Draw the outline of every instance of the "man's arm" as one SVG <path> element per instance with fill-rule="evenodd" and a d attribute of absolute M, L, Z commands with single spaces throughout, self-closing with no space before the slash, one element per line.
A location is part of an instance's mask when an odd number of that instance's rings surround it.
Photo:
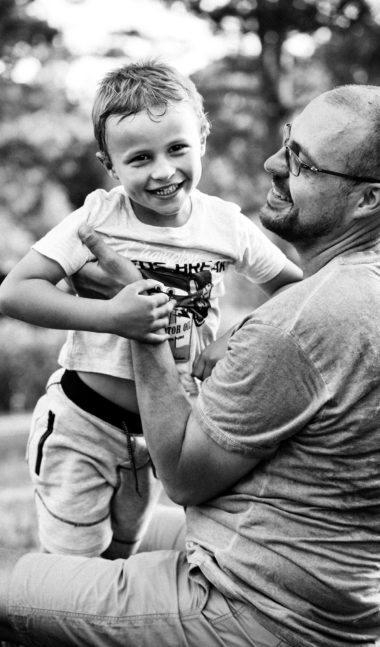
<path fill-rule="evenodd" d="M 195 505 L 215 497 L 239 480 L 247 473 L 254 468 L 261 458 L 228 451 L 212 440 L 200 427 L 192 412 L 192 408 L 178 377 L 178 373 L 168 343 L 153 347 L 149 345 L 132 342 L 133 363 L 138 403 L 146 440 L 155 467 L 168 495 L 177 503 L 183 505 Z"/>

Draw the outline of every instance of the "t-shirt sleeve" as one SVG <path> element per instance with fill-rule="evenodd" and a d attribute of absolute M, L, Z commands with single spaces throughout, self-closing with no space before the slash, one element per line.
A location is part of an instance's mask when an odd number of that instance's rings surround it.
<path fill-rule="evenodd" d="M 258 226 L 242 214 L 239 214 L 239 251 L 238 258 L 234 267 L 237 272 L 243 274 L 256 283 L 264 283 L 272 279 L 280 273 L 284 267 L 286 262 L 286 256 L 261 230 Z"/>
<path fill-rule="evenodd" d="M 267 325 L 251 319 L 247 322 L 231 337 L 229 350 L 223 359 L 217 363 L 210 377 L 203 383 L 200 395 L 194 406 L 194 414 L 202 429 L 218 444 L 228 450 L 264 458 L 271 455 L 282 441 L 296 434 L 316 416 L 328 397 L 327 389 L 319 373 L 306 356 L 293 337 L 275 326 Z"/>
<path fill-rule="evenodd" d="M 41 254 L 57 262 L 63 269 L 66 275 L 69 276 L 77 272 L 88 260 L 94 260 L 94 256 L 81 241 L 78 235 L 78 230 L 81 224 L 87 222 L 93 226 L 93 214 L 99 209 L 100 195 L 96 191 L 87 197 L 83 206 L 71 213 L 53 228 L 43 237 L 40 240 L 33 244 L 32 248 Z"/>

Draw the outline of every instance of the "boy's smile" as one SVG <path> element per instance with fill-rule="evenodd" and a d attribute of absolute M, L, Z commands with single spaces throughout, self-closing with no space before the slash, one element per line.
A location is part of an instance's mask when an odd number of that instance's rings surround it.
<path fill-rule="evenodd" d="M 159 106 L 135 114 L 127 116 L 112 115 L 107 119 L 106 132 L 107 148 L 113 165 L 109 172 L 114 178 L 120 181 L 131 201 L 137 218 L 149 225 L 174 227 L 184 225 L 191 213 L 190 195 L 197 185 L 201 176 L 201 160 L 205 146 L 200 135 L 200 123 L 193 107 L 186 101 L 170 104 L 167 108 Z"/>

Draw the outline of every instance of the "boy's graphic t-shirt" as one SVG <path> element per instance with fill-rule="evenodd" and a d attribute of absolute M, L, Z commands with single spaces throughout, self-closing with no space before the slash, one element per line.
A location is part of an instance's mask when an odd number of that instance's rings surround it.
<path fill-rule="evenodd" d="M 211 304 L 210 302 L 212 287 L 212 275 L 210 270 L 203 270 L 199 272 L 184 272 L 180 270 L 162 267 L 153 267 L 148 269 L 140 267 L 144 278 L 151 278 L 161 282 L 165 285 L 164 291 L 172 298 L 176 300 L 176 305 L 171 314 L 169 324 L 165 331 L 170 335 L 169 343 L 176 362 L 188 362 L 191 357 L 191 345 L 193 324 L 198 327 L 204 324 Z"/>
<path fill-rule="evenodd" d="M 82 207 L 72 213 L 33 245 L 33 249 L 59 263 L 68 277 L 74 274 L 86 263 L 95 260 L 93 255 L 78 237 L 78 228 L 85 222 L 95 229 L 113 249 L 136 264 L 146 278 L 154 278 L 163 283 L 167 291 L 175 296 L 177 303 L 169 324 L 170 344 L 185 388 L 190 392 L 195 392 L 194 382 L 190 375 L 194 358 L 215 338 L 219 324 L 218 298 L 224 294 L 223 276 L 229 265 L 255 283 L 263 283 L 272 279 L 283 269 L 287 258 L 265 235 L 260 229 L 241 213 L 238 205 L 195 191 L 192 195 L 192 212 L 187 222 L 181 227 L 152 226 L 140 222 L 136 217 L 123 187 L 119 186 L 108 192 L 100 189 L 90 194 Z M 67 369 L 102 373 L 134 380 L 129 340 L 115 335 L 82 331 L 69 331 L 66 341 L 60 353 L 59 363 Z"/>

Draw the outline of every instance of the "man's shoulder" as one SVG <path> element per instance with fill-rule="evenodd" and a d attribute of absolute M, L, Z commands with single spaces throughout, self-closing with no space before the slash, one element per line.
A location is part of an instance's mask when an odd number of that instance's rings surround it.
<path fill-rule="evenodd" d="M 252 315 L 254 319 L 258 317 L 262 320 L 296 336 L 306 338 L 317 337 L 320 331 L 325 336 L 327 329 L 336 331 L 345 327 L 354 321 L 360 312 L 364 313 L 368 307 L 368 296 L 365 289 L 374 294 L 380 290 L 380 279 L 374 281 L 370 276 L 371 272 L 369 268 L 362 267 L 361 272 L 356 268 L 339 263 L 334 263 L 284 290 L 270 299 L 259 308 Z"/>

